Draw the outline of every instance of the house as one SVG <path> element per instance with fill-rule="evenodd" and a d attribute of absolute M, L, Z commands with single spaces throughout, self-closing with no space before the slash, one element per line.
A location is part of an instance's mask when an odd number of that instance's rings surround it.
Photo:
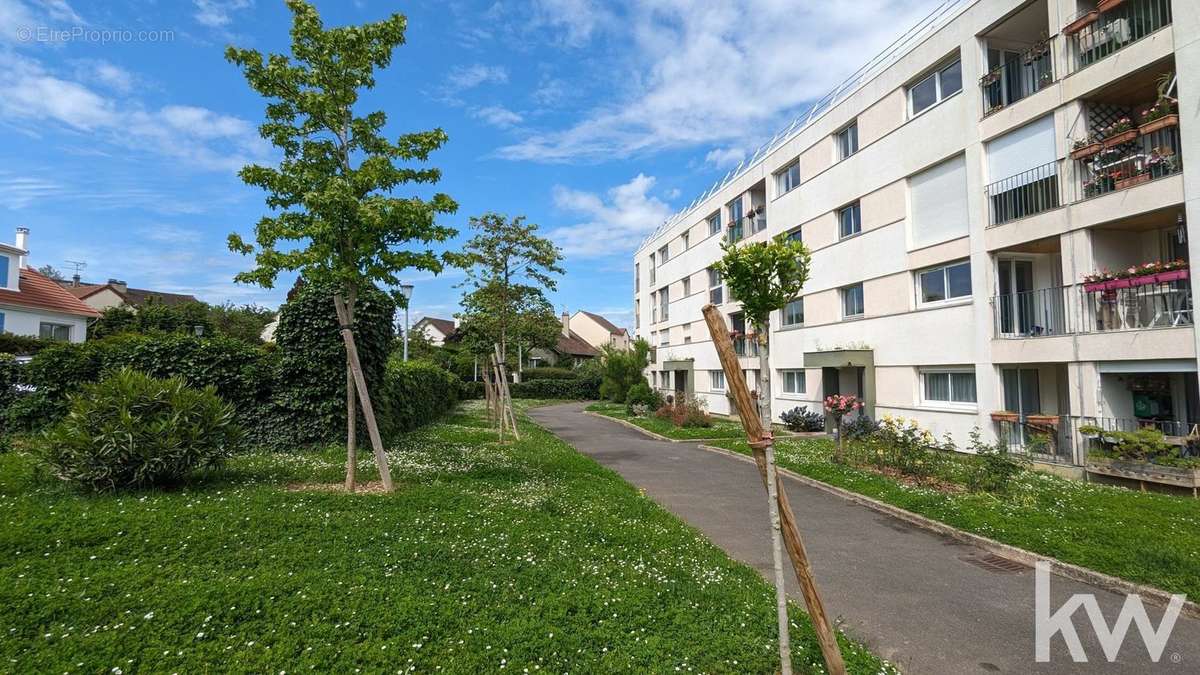
<path fill-rule="evenodd" d="M 99 312 L 111 307 L 129 307 L 135 309 L 149 302 L 153 302 L 168 306 L 176 306 L 200 301 L 191 294 L 170 293 L 161 291 L 133 288 L 128 287 L 125 281 L 110 278 L 105 284 L 81 282 L 79 275 L 75 275 L 69 280 L 57 281 L 65 290 Z"/>
<path fill-rule="evenodd" d="M 15 245 L 0 244 L 0 331 L 52 340 L 83 342 L 86 338 L 88 322 L 99 317 L 100 313 L 63 289 L 54 280 L 39 273 L 28 265 L 28 228 L 17 228 Z"/>
<path fill-rule="evenodd" d="M 618 327 L 601 315 L 581 310 L 571 316 L 569 322 L 570 329 L 574 331 L 590 345 L 598 350 L 606 346 L 612 346 L 619 349 L 628 349 L 630 345 L 630 338 L 627 329 Z"/>
<path fill-rule="evenodd" d="M 783 235 L 803 242 L 812 253 L 810 275 L 800 295 L 770 316 L 770 402 L 774 416 L 801 405 L 817 411 L 830 394 L 856 395 L 872 418 L 902 415 L 966 448 L 976 427 L 984 438 L 1078 472 L 1091 446 L 1081 428 L 1156 428 L 1178 442 L 1200 423 L 1195 300 L 1200 277 L 1190 275 L 1191 226 L 1200 220 L 1200 70 L 1191 51 L 1198 5 L 1144 0 L 1097 4 L 1063 0 L 998 0 L 954 3 L 903 35 L 861 70 L 843 63 L 850 76 L 744 162 L 650 234 L 633 254 L 635 331 L 657 348 L 646 375 L 653 387 L 696 395 L 713 413 L 730 414 L 727 381 L 700 309 L 714 304 L 733 331 L 743 377 L 756 383 L 760 363 L 742 307 L 713 266 L 722 256 L 722 242 L 759 242 Z"/>
<path fill-rule="evenodd" d="M 455 335 L 457 329 L 454 321 L 452 320 L 430 317 L 423 317 L 412 326 L 412 331 L 424 334 L 431 344 L 435 346 L 443 346 L 447 339 Z"/>
<path fill-rule="evenodd" d="M 577 333 L 571 329 L 571 317 L 565 310 L 561 316 L 561 328 L 555 347 L 551 349 L 539 348 L 530 349 L 526 358 L 526 367 L 557 366 L 571 368 L 576 367 L 585 361 L 599 356 L 600 351 Z"/>

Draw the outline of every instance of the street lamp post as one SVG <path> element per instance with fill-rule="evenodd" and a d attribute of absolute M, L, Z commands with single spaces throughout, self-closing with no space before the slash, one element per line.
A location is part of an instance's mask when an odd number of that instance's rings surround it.
<path fill-rule="evenodd" d="M 413 292 L 413 285 L 409 284 L 402 284 L 399 288 L 401 295 L 405 298 L 403 339 L 403 361 L 407 362 L 409 357 L 409 306 Z"/>

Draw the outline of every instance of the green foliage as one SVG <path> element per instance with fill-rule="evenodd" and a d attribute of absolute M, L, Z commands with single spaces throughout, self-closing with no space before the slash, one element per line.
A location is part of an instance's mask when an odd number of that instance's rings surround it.
<path fill-rule="evenodd" d="M 333 302 L 334 285 L 330 282 L 300 282 L 280 309 L 276 340 L 279 362 L 279 378 L 273 398 L 272 438 L 283 448 L 335 441 L 346 436 L 345 401 L 346 355 Z M 353 331 L 362 369 L 369 391 L 376 392 L 382 387 L 394 329 L 392 321 L 395 308 L 388 294 L 374 289 L 363 289 L 354 314 Z M 365 434 L 366 426 L 363 422 L 356 427 Z"/>
<path fill-rule="evenodd" d="M 6 411 L 17 395 L 16 386 L 22 382 L 22 374 L 20 366 L 13 355 L 5 353 L 0 353 L 0 411 Z M 0 434 L 4 431 L 3 421 L 0 419 Z"/>
<path fill-rule="evenodd" d="M 658 407 L 655 414 L 658 418 L 669 422 L 678 428 L 709 428 L 713 426 L 713 420 L 698 399 L 682 396 Z"/>
<path fill-rule="evenodd" d="M 394 354 L 387 363 L 385 383 L 383 387 L 380 418 L 382 435 L 394 438 L 396 434 L 412 430 L 435 421 L 453 410 L 459 399 L 461 383 L 453 374 L 431 363 L 420 361 L 404 362 L 401 357 Z"/>
<path fill-rule="evenodd" d="M 578 377 L 578 373 L 574 370 L 568 368 L 554 367 L 535 367 L 524 369 L 521 374 L 522 380 L 527 381 L 543 379 L 574 379 Z"/>
<path fill-rule="evenodd" d="M 237 449 L 241 441 L 241 430 L 234 422 L 234 408 L 221 400 L 213 387 L 198 390 L 188 387 L 182 378 L 158 379 L 124 368 L 95 384 L 86 385 L 80 393 L 71 397 L 69 414 L 37 442 L 37 452 L 57 477 L 81 487 L 97 490 L 158 486 L 178 481 L 195 469 L 215 466 Z"/>
<path fill-rule="evenodd" d="M 1099 448 L 1091 450 L 1090 455 L 1135 462 L 1144 462 L 1166 466 L 1185 468 L 1200 468 L 1200 456 L 1185 453 L 1184 447 L 1166 442 L 1165 436 L 1162 431 L 1149 427 L 1144 427 L 1132 432 L 1120 431 L 1103 431 L 1095 427 L 1104 440 Z"/>
<path fill-rule="evenodd" d="M 739 245 L 727 242 L 722 243 L 723 257 L 714 266 L 729 288 L 730 294 L 741 303 L 746 316 L 761 333 L 766 333 L 770 312 L 781 309 L 790 301 L 799 295 L 808 278 L 811 256 L 809 250 L 800 242 L 780 234 L 771 241 L 760 241 Z"/>
<path fill-rule="evenodd" d="M 212 335 L 214 331 L 209 305 L 198 302 L 189 302 L 173 305 L 168 305 L 153 297 L 136 309 L 122 305 L 107 308 L 102 311 L 102 316 L 89 328 L 89 339 L 97 339 L 125 333 L 172 333 L 197 334 L 197 328 L 202 335 Z"/>
<path fill-rule="evenodd" d="M 551 399 L 574 400 L 593 400 L 599 397 L 599 380 L 594 378 L 576 378 L 572 379 L 543 379 L 510 384 L 510 393 L 514 399 Z"/>
<path fill-rule="evenodd" d="M 478 354 L 491 353 L 494 344 L 501 345 L 501 357 L 507 359 L 512 344 L 521 344 L 524 348 L 553 347 L 562 328 L 544 292 L 557 289 L 555 275 L 563 274 L 561 251 L 549 240 L 537 235 L 537 224 L 527 223 L 522 215 L 511 219 L 499 214 L 486 213 L 480 217 L 471 217 L 470 226 L 475 233 L 466 244 L 459 262 L 467 271 L 466 291 L 461 302 L 463 310 L 458 316 L 462 322 L 463 341 L 469 351 Z"/>
<path fill-rule="evenodd" d="M 820 413 L 808 410 L 807 406 L 799 406 L 780 414 L 780 419 L 787 429 L 794 432 L 816 432 L 823 431 L 825 427 L 825 417 Z"/>
<path fill-rule="evenodd" d="M 55 344 L 51 341 L 42 341 L 37 338 L 28 336 L 16 335 L 12 333 L 0 331 L 0 353 L 19 355 L 33 355 L 46 345 Z"/>
<path fill-rule="evenodd" d="M 263 330 L 276 317 L 274 311 L 264 307 L 249 304 L 237 306 L 230 302 L 223 304 L 209 307 L 209 317 L 213 330 L 219 335 L 223 335 L 239 339 L 251 344 L 261 344 Z"/>
<path fill-rule="evenodd" d="M 451 213 L 458 207 L 450 197 L 439 193 L 426 200 L 416 196 L 394 197 L 389 195 L 401 186 L 435 184 L 442 176 L 436 168 L 408 166 L 423 163 L 448 140 L 442 129 L 405 134 L 393 141 L 382 133 L 388 118 L 381 110 L 357 116 L 354 109 L 362 92 L 376 86 L 376 70 L 389 66 L 394 49 L 403 43 L 407 19 L 398 13 L 374 23 L 325 29 L 315 8 L 302 0 L 286 0 L 292 15 L 291 54 L 263 54 L 254 49 L 226 48 L 226 59 L 240 68 L 250 87 L 268 101 L 260 134 L 282 153 L 279 166 L 248 165 L 238 173 L 245 183 L 264 189 L 271 214 L 258 220 L 252 244 L 231 233 L 230 250 L 255 257 L 255 268 L 237 275 L 236 280 L 271 288 L 281 271 L 300 271 L 305 278 L 345 293 L 347 305 L 354 308 L 357 292 L 374 286 L 398 287 L 402 270 L 412 268 L 441 272 L 445 258 L 418 246 L 444 241 L 457 233 L 434 222 L 438 214 Z M 404 305 L 398 289 L 390 292 L 396 304 Z"/>
<path fill-rule="evenodd" d="M 1006 444 L 999 442 L 989 444 L 982 441 L 980 430 L 976 428 L 971 431 L 971 448 L 975 453 L 974 469 L 967 473 L 966 485 L 970 490 L 997 493 L 1007 492 L 1012 481 L 1028 468 L 1029 462 L 1025 456 L 1011 453 Z"/>
<path fill-rule="evenodd" d="M 634 406 L 642 406 L 648 409 L 657 411 L 663 404 L 663 396 L 656 390 L 651 388 L 649 384 L 643 379 L 628 388 L 624 400 L 627 412 L 631 412 Z"/>
<path fill-rule="evenodd" d="M 849 440 L 853 440 L 866 438 L 879 431 L 881 425 L 872 419 L 864 413 L 863 412 L 851 419 L 843 419 L 841 423 L 841 433 Z"/>
<path fill-rule="evenodd" d="M 599 360 L 603 378 L 600 393 L 604 399 L 617 403 L 626 403 L 630 388 L 640 383 L 645 384 L 646 377 L 644 371 L 648 367 L 650 346 L 648 342 L 642 338 L 638 338 L 632 344 L 630 349 L 622 350 L 609 345 L 602 348 Z"/>
<path fill-rule="evenodd" d="M 42 392 L 19 394 L 0 415 L 0 426 L 12 433 L 27 433 L 41 430 L 48 425 L 62 418 L 67 413 L 67 402 L 65 398 L 57 398 Z"/>

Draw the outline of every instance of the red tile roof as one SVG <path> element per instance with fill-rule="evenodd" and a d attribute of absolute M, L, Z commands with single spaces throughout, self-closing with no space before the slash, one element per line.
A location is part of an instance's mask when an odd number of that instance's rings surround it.
<path fill-rule="evenodd" d="M 597 356 L 600 352 L 589 344 L 573 331 L 570 331 L 570 336 L 564 335 L 560 332 L 555 349 L 560 354 L 578 356 Z"/>
<path fill-rule="evenodd" d="M 100 313 L 66 291 L 55 281 L 31 269 L 20 269 L 19 291 L 0 289 L 0 305 L 35 308 L 58 313 L 90 317 L 100 317 Z"/>
<path fill-rule="evenodd" d="M 81 282 L 79 286 L 75 286 L 71 280 L 61 280 L 56 282 L 69 293 L 78 298 L 85 299 L 107 288 L 112 290 L 116 294 L 128 305 L 138 307 L 152 300 L 167 306 L 174 306 L 200 301 L 193 295 L 189 294 L 169 293 L 151 290 L 126 287 L 124 291 L 114 284 L 108 283 L 100 284 Z"/>

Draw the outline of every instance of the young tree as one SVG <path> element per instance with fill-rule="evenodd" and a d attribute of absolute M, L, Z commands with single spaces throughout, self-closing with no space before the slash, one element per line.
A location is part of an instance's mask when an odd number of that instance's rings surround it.
<path fill-rule="evenodd" d="M 238 175 L 248 184 L 263 188 L 271 214 L 257 221 L 253 245 L 232 233 L 228 240 L 231 250 L 255 257 L 255 268 L 237 275 L 236 280 L 271 288 L 281 271 L 296 271 L 313 281 L 330 283 L 341 292 L 334 296 L 347 353 L 347 489 L 354 489 L 356 460 L 355 395 L 362 404 L 382 480 L 389 490 L 391 481 L 365 382 L 358 377 L 352 326 L 358 293 L 369 285 L 396 287 L 401 271 L 411 268 L 440 272 L 447 256 L 419 247 L 453 237 L 455 230 L 435 224 L 437 214 L 454 212 L 458 206 L 448 195 L 393 197 L 395 189 L 410 184 L 434 184 L 441 178 L 439 169 L 409 165 L 423 162 L 448 139 L 442 129 L 404 134 L 392 141 L 382 132 L 387 120 L 384 111 L 355 114 L 359 93 L 375 86 L 375 71 L 389 66 L 394 48 L 403 43 L 407 19 L 399 13 L 379 22 L 325 30 L 316 9 L 303 0 L 286 0 L 293 17 L 290 54 L 263 54 L 253 49 L 227 48 L 226 58 L 241 69 L 249 85 L 269 102 L 260 134 L 283 153 L 278 166 L 247 165 Z M 391 295 L 401 307 L 406 299 L 395 289 Z"/>
<path fill-rule="evenodd" d="M 770 315 L 798 296 L 808 278 L 810 253 L 802 243 L 781 235 L 768 242 L 761 241 L 739 246 L 733 243 L 722 243 L 724 255 L 714 267 L 721 275 L 733 296 L 741 302 L 744 312 L 754 329 L 759 346 L 759 376 L 757 386 L 759 414 L 763 428 L 770 430 L 772 426 L 769 350 Z M 777 617 L 779 625 L 780 652 L 784 673 L 790 673 L 790 656 L 779 508 L 777 471 L 772 444 L 765 445 L 766 475 L 772 531 L 773 558 L 777 596 Z"/>
<path fill-rule="evenodd" d="M 560 325 L 544 292 L 557 290 L 555 275 L 563 274 L 561 252 L 552 242 L 536 234 L 538 227 L 520 216 L 510 219 L 494 212 L 471 218 L 470 226 L 476 232 L 466 245 L 460 262 L 467 269 L 469 290 L 464 293 L 462 319 L 468 336 L 475 336 L 475 352 L 481 347 L 491 350 L 491 344 L 500 344 L 500 359 L 507 361 L 510 344 L 515 343 L 527 348 L 554 346 Z"/>
<path fill-rule="evenodd" d="M 650 345 L 645 339 L 637 338 L 629 349 L 621 349 L 611 345 L 607 345 L 601 349 L 602 382 L 600 388 L 601 396 L 616 403 L 625 403 L 630 388 L 639 383 L 646 383 L 645 370 L 649 364 Z"/>

